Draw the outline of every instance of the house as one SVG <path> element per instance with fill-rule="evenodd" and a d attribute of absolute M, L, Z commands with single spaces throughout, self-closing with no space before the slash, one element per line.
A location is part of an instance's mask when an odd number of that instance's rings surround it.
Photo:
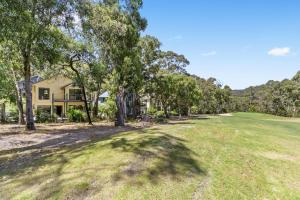
<path fill-rule="evenodd" d="M 18 86 L 19 90 L 21 90 L 23 96 L 25 96 L 25 81 L 23 80 L 18 82 Z M 43 79 L 39 76 L 32 76 L 31 79 L 31 84 L 34 84 L 39 82 Z"/>
<path fill-rule="evenodd" d="M 48 79 L 43 80 L 40 76 L 34 76 L 31 78 L 32 90 L 32 103 L 34 115 L 38 110 L 45 112 L 48 112 L 52 115 L 56 115 L 59 117 L 64 117 L 69 109 L 78 109 L 83 110 L 84 106 L 83 96 L 80 88 L 70 79 L 62 75 L 58 75 Z M 132 116 L 136 111 L 136 107 L 134 106 L 135 100 L 135 94 L 128 94 L 125 100 L 126 104 L 125 110 L 128 117 Z M 138 113 L 145 113 L 147 109 L 150 105 L 148 98 L 142 98 L 140 107 L 138 109 Z M 99 96 L 99 105 L 103 104 L 109 96 L 109 92 L 105 92 Z M 24 81 L 20 81 L 18 84 L 24 95 L 25 90 Z M 95 99 L 94 98 L 95 93 L 87 93 L 88 102 L 91 103 L 91 99 Z"/>
<path fill-rule="evenodd" d="M 106 102 L 109 97 L 109 93 L 107 91 L 105 92 L 99 96 L 99 105 L 100 105 Z"/>
<path fill-rule="evenodd" d="M 60 75 L 44 80 L 40 78 L 33 77 L 32 86 L 32 101 L 34 114 L 38 110 L 46 111 L 52 114 L 56 114 L 57 116 L 62 117 L 66 114 L 68 110 L 74 108 L 79 109 L 83 109 L 84 105 L 82 93 L 80 88 L 70 79 L 61 75 Z M 91 97 L 88 93 L 89 100 Z M 23 84 L 20 81 L 19 84 Z"/>

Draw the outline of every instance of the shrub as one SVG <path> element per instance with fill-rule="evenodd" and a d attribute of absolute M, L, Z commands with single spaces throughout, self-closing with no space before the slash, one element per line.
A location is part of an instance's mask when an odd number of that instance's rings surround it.
<path fill-rule="evenodd" d="M 154 118 L 155 122 L 161 123 L 166 121 L 165 115 L 164 111 L 158 111 L 154 114 Z"/>
<path fill-rule="evenodd" d="M 8 122 L 18 122 L 19 118 L 18 111 L 15 109 L 11 109 L 7 116 Z"/>
<path fill-rule="evenodd" d="M 200 111 L 198 107 L 196 106 L 192 106 L 190 112 L 191 110 L 191 114 L 199 114 L 199 110 Z"/>
<path fill-rule="evenodd" d="M 115 118 L 115 114 L 117 110 L 116 104 L 115 103 L 112 99 L 108 99 L 107 101 L 99 106 L 99 114 L 101 119 L 112 120 Z"/>
<path fill-rule="evenodd" d="M 80 111 L 82 110 L 70 109 L 72 110 L 69 110 L 67 114 L 68 118 L 69 121 L 72 122 L 84 122 L 84 114 L 85 116 L 84 112 Z"/>
<path fill-rule="evenodd" d="M 147 114 L 151 115 L 155 115 L 155 114 L 157 111 L 157 109 L 151 106 L 151 108 L 150 106 L 147 110 Z"/>
<path fill-rule="evenodd" d="M 36 122 L 39 123 L 45 123 L 53 121 L 50 113 L 48 112 L 43 111 L 41 110 L 37 110 L 36 115 Z"/>
<path fill-rule="evenodd" d="M 172 110 L 170 113 L 171 116 L 178 116 L 179 115 L 177 111 L 176 110 Z"/>

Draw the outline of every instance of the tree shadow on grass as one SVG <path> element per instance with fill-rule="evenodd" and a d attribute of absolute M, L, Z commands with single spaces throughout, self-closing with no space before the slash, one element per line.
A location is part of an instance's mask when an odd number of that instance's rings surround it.
<path fill-rule="evenodd" d="M 169 133 L 161 132 L 159 128 L 152 128 L 148 129 L 134 129 L 134 132 L 123 133 L 120 137 L 113 134 L 100 134 L 90 138 L 91 140 L 77 144 L 72 142 L 70 146 L 58 146 L 61 148 L 52 148 L 52 145 L 32 146 L 30 149 L 35 151 L 16 157 L 18 159 L 10 159 L 5 164 L 7 167 L 0 169 L 0 178 L 6 176 L 14 182 L 15 186 L 15 191 L 21 191 L 25 186 L 31 187 L 30 185 L 40 184 L 37 196 L 38 199 L 47 199 L 61 193 L 62 189 L 62 185 L 73 180 L 81 181 L 83 176 L 84 170 L 89 170 L 95 173 L 102 173 L 101 171 L 107 169 L 116 169 L 110 180 L 113 182 L 126 181 L 139 185 L 149 182 L 153 184 L 158 184 L 161 179 L 168 178 L 175 179 L 175 181 L 206 174 L 205 170 L 201 168 L 196 159 L 198 155 L 186 146 L 184 139 L 174 136 Z M 114 164 L 106 166 L 104 163 L 99 163 L 99 167 L 90 169 L 88 165 L 82 168 L 67 170 L 65 168 L 69 161 L 80 156 L 89 155 L 85 150 L 90 149 L 99 144 L 100 141 L 109 141 L 102 144 L 100 149 L 103 147 L 112 149 L 117 153 L 133 153 L 133 158 L 129 159 L 129 162 L 122 162 L 118 165 Z M 76 193 L 70 195 L 72 196 L 77 195 L 84 195 L 87 190 L 80 190 L 76 189 Z M 33 172 L 48 166 L 54 167 L 53 169 L 42 171 L 36 174 Z M 18 179 L 18 176 L 22 177 L 24 173 L 29 174 L 34 173 L 27 178 L 22 178 Z M 61 177 L 70 172 L 70 177 L 66 180 Z M 27 149 L 18 149 L 17 154 Z M 138 178 L 140 177 L 146 178 L 144 181 Z M 100 188 L 96 188 L 98 193 Z M 119 130 L 121 132 L 126 130 Z"/>
<path fill-rule="evenodd" d="M 186 141 L 180 138 L 161 132 L 157 131 L 152 134 L 143 135 L 142 137 L 135 138 L 130 140 L 126 138 L 116 138 L 111 143 L 111 147 L 120 151 L 133 153 L 135 158 L 130 164 L 116 173 L 113 178 L 115 181 L 119 181 L 123 179 L 131 179 L 140 175 L 147 178 L 149 180 L 154 184 L 158 183 L 161 178 L 169 177 L 179 181 L 183 178 L 197 176 L 206 174 L 205 170 L 201 168 L 198 162 L 193 158 L 199 156 L 184 144 Z M 141 181 L 136 184 L 142 185 Z"/>

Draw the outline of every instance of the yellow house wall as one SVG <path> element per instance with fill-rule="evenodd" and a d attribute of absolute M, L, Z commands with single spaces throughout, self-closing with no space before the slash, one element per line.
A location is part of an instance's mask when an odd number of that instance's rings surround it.
<path fill-rule="evenodd" d="M 64 97 L 65 93 L 69 95 L 69 89 L 77 88 L 78 90 L 78 87 L 74 87 L 70 86 L 66 87 L 66 90 L 64 94 L 64 91 L 63 87 L 73 82 L 72 80 L 63 76 L 56 76 L 56 77 L 33 84 L 32 89 L 32 99 L 33 109 L 36 110 L 38 106 L 52 106 L 52 94 L 54 94 L 54 99 L 57 100 L 64 100 Z M 48 100 L 40 100 L 39 97 L 39 88 L 49 88 L 50 90 L 50 99 Z M 82 105 L 83 107 L 84 103 L 82 102 L 68 102 L 67 104 L 63 102 L 54 102 L 53 105 L 56 106 L 63 106 L 63 111 L 66 112 L 65 104 L 66 105 Z"/>

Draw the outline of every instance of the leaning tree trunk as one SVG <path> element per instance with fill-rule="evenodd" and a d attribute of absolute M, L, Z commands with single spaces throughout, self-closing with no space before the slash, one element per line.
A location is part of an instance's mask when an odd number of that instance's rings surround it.
<path fill-rule="evenodd" d="M 25 84 L 26 102 L 26 129 L 29 130 L 34 130 L 36 129 L 34 123 L 33 113 L 32 104 L 32 92 L 31 77 L 31 73 L 29 56 L 25 54 L 24 59 L 24 64 L 25 80 Z"/>
<path fill-rule="evenodd" d="M 125 126 L 125 105 L 124 98 L 125 94 L 124 96 L 125 91 L 124 93 L 124 88 L 120 88 L 116 96 L 116 103 L 117 109 L 116 113 L 115 126 Z"/>

